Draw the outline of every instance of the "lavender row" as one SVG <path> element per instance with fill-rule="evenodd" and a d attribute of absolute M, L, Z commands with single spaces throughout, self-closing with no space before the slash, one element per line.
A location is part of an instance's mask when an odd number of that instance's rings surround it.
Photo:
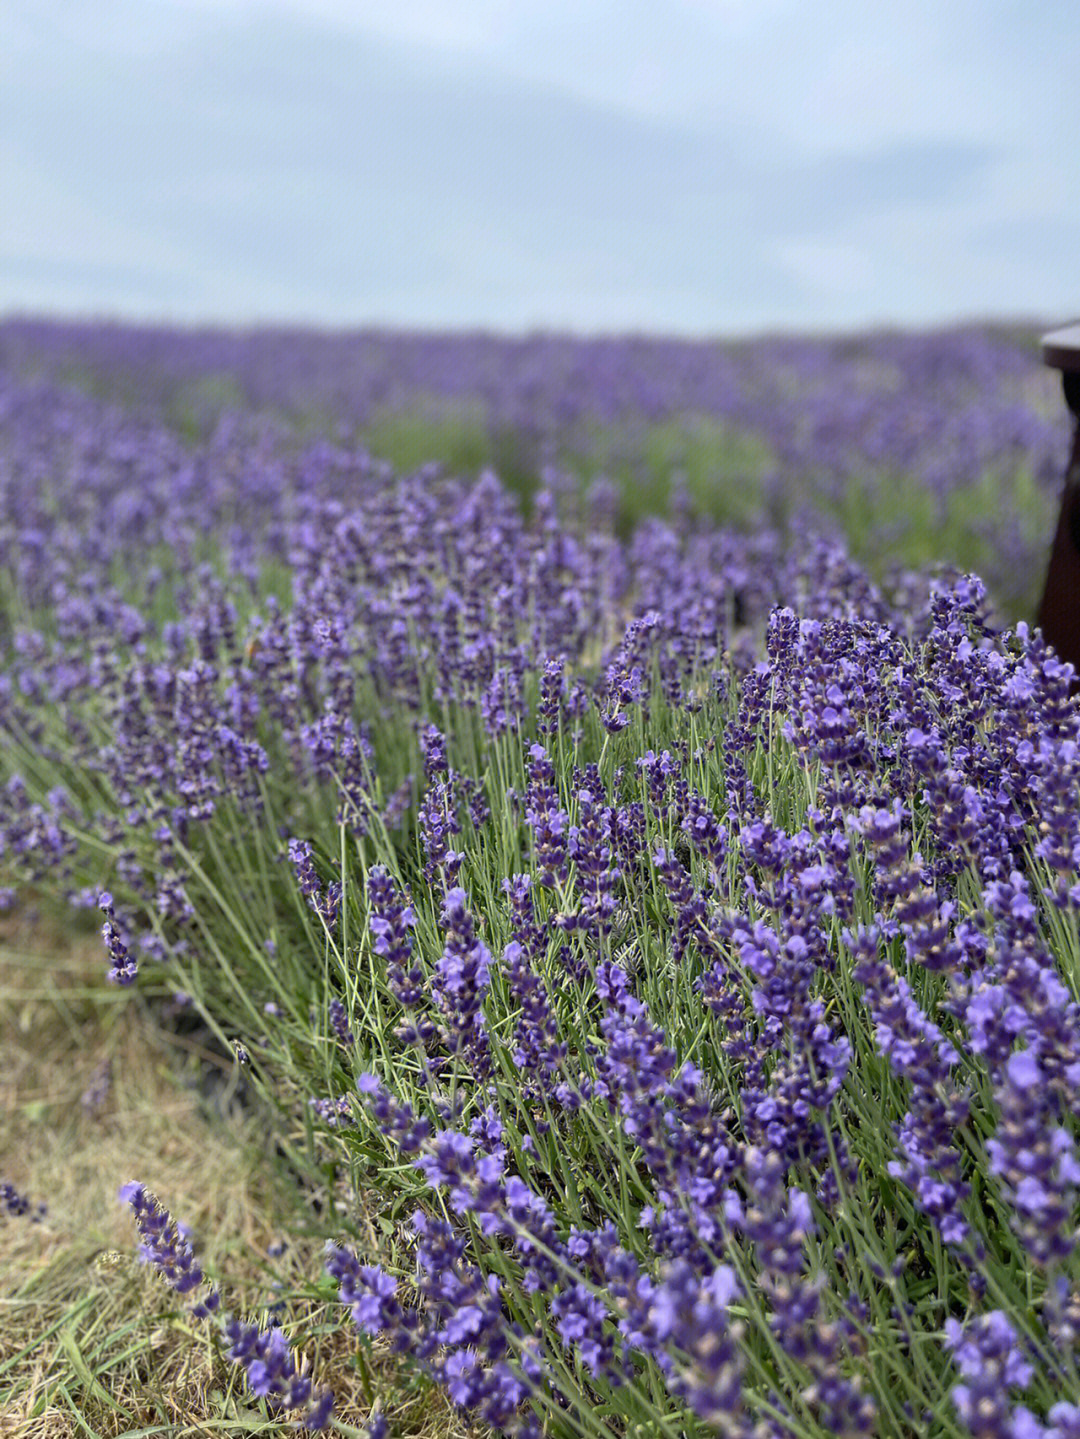
<path fill-rule="evenodd" d="M 999 630 L 974 576 L 904 574 L 882 591 L 837 543 L 713 529 L 678 513 L 618 536 L 603 486 L 580 503 L 555 475 L 528 520 L 497 481 L 393 476 L 325 448 L 318 463 L 243 425 L 185 485 L 170 486 L 185 450 L 132 447 L 127 480 L 113 450 L 96 478 L 86 449 L 101 413 L 89 402 L 77 447 L 42 400 L 36 449 L 16 425 L 7 451 L 40 540 L 17 539 L 4 610 L 2 878 L 98 911 L 110 978 L 175 991 L 233 1039 L 288 1138 L 334 1181 L 328 1271 L 360 1335 L 382 1334 L 469 1410 L 507 1434 L 982 1435 L 1056 1439 L 1078 1432 L 1077 1097 L 1080 1074 L 1080 726 L 1069 670 L 1025 624 Z M 168 1227 L 144 1240 L 181 1284 L 198 1268 Z M 220 537 L 229 504 L 239 517 L 227 565 L 197 561 Z M 291 1384 L 286 1354 L 245 1352 Z M 375 1195 L 384 1212 L 377 1231 L 360 1222 Z"/>
<path fill-rule="evenodd" d="M 458 449 L 459 464 L 491 463 L 530 487 L 545 465 L 616 475 L 620 514 L 661 506 L 672 472 L 688 466 L 694 503 L 757 522 L 794 523 L 804 508 L 841 525 L 869 526 L 861 551 L 978 562 L 991 591 L 1006 607 L 1033 606 L 1036 595 L 1019 579 L 1043 564 L 1067 445 L 1067 420 L 1054 377 L 1039 364 L 1032 329 L 970 328 L 920 334 L 883 333 L 822 340 L 773 338 L 741 343 L 441 335 L 176 332 L 9 321 L 0 327 L 0 410 L 9 460 L 0 511 L 31 546 L 101 531 L 92 567 L 107 560 L 100 546 L 149 559 L 155 545 L 190 556 L 209 533 L 221 538 L 237 566 L 257 564 L 265 547 L 282 560 L 288 552 L 281 526 L 304 520 L 309 496 L 344 501 L 380 472 L 363 448 L 401 435 L 403 416 Z M 123 403 L 119 411 L 73 394 L 67 383 L 80 379 Z M 948 536 L 952 556 L 922 554 L 921 532 Z M 55 502 L 60 492 L 75 508 L 58 516 Z"/>
<path fill-rule="evenodd" d="M 1030 457 L 1040 475 L 1059 458 L 1063 429 L 1051 407 L 1054 386 L 1042 380 L 1034 351 L 1034 327 L 971 327 L 915 334 L 889 332 L 821 339 L 774 337 L 742 342 L 684 341 L 642 337 L 584 339 L 542 333 L 524 338 L 369 331 L 338 335 L 264 331 L 237 334 L 212 330 L 187 332 L 10 320 L 0 330 L 0 364 L 14 372 L 41 374 L 62 380 L 80 372 L 138 401 L 162 404 L 187 385 L 219 383 L 238 409 L 330 415 L 336 423 L 362 424 L 387 405 L 411 412 L 424 403 L 478 405 L 488 428 L 536 437 L 546 457 L 589 422 L 621 428 L 696 414 L 721 418 L 768 439 L 780 467 L 800 477 L 818 470 L 838 479 L 849 469 L 915 470 L 932 485 L 947 486 L 973 480 L 1008 453 Z"/>

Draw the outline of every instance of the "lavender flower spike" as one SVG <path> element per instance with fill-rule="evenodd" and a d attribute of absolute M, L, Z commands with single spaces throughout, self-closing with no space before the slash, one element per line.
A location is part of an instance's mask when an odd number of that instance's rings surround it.
<path fill-rule="evenodd" d="M 229 1357 L 244 1368 L 248 1386 L 254 1394 L 265 1399 L 276 1409 L 293 1409 L 306 1405 L 311 1397 L 312 1390 L 311 1379 L 299 1372 L 290 1346 L 282 1330 L 275 1326 L 262 1331 L 257 1324 L 248 1324 L 230 1317 L 224 1329 L 230 1342 Z M 333 1393 L 328 1388 L 320 1393 L 301 1422 L 302 1426 L 310 1430 L 321 1430 L 328 1423 L 333 1406 Z"/>
<path fill-rule="evenodd" d="M 197 1262 L 191 1245 L 181 1232 L 178 1224 L 155 1196 L 137 1181 L 131 1181 L 120 1188 L 118 1195 L 120 1201 L 131 1206 L 142 1241 L 139 1253 L 142 1260 L 153 1264 L 177 1293 L 186 1295 L 203 1281 L 205 1275 Z M 207 1312 L 217 1308 L 220 1301 L 217 1291 L 211 1288 L 209 1297 L 203 1302 Z"/>

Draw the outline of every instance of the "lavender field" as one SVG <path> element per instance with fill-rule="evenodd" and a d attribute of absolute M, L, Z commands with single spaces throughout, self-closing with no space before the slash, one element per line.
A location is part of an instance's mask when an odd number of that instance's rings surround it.
<path fill-rule="evenodd" d="M 72 1434 L 288 1432 L 294 1422 L 340 1434 L 487 1433 L 581 1439 L 829 1439 L 833 1436 L 1072 1439 L 1079 1435 L 1080 717 L 1064 666 L 1033 629 L 1068 441 L 1065 411 L 1030 330 L 998 328 L 720 344 L 537 337 L 178 333 L 9 321 L 0 328 L 0 883 L 15 920 L 32 906 L 77 935 L 103 927 L 99 989 L 205 1034 L 227 1056 L 291 1183 L 295 1235 L 325 1252 L 283 1292 L 245 1299 L 193 1246 L 172 1196 L 125 1172 L 109 1177 L 167 1306 L 154 1320 L 233 1376 L 165 1430 L 109 1402 L 109 1377 L 71 1360 Z M 12 1149 L 0 1225 L 45 1233 L 36 1176 Z M 447 1399 L 443 1429 L 405 1402 L 416 1384 Z M 22 1350 L 0 1364 L 0 1403 L 19 1403 Z"/>

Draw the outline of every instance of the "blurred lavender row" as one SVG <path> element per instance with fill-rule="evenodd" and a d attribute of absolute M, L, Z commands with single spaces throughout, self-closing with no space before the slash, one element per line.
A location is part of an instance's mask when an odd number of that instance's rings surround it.
<path fill-rule="evenodd" d="M 978 556 L 938 554 L 970 568 L 973 558 L 993 594 L 1033 611 L 1030 589 L 1017 598 L 1016 571 L 1041 571 L 1052 527 L 1053 501 L 1067 449 L 1068 425 L 1054 377 L 1039 364 L 1036 326 L 987 326 L 923 333 L 884 332 L 830 339 L 772 337 L 740 342 L 458 334 L 177 331 L 10 320 L 0 327 L 0 414 L 9 466 L 26 467 L 25 446 L 43 443 L 42 406 L 69 435 L 74 461 L 90 443 L 85 480 L 91 491 L 136 458 L 151 513 L 161 508 L 157 487 L 167 470 L 170 491 L 204 490 L 206 473 L 216 476 L 206 497 L 206 525 L 250 522 L 250 502 L 279 504 L 286 470 L 301 465 L 299 490 L 342 493 L 342 453 L 390 428 L 399 446 L 403 426 L 452 428 L 462 462 L 490 462 L 518 490 L 534 485 L 544 465 L 572 465 L 577 473 L 618 472 L 634 519 L 659 482 L 658 510 L 669 496 L 668 473 L 703 464 L 717 472 L 693 477 L 695 497 L 724 519 L 723 491 L 748 490 L 759 503 L 743 516 L 757 524 L 788 518 L 804 503 L 847 524 L 866 518 L 877 533 L 862 537 L 870 551 L 900 547 L 911 528 L 976 530 L 983 544 Z M 104 426 L 92 402 L 56 393 L 70 383 L 125 405 Z M 239 415 L 258 417 L 262 447 L 237 460 Z M 34 527 L 20 486 L 11 491 L 9 472 L 2 512 Z M 333 439 L 295 456 L 297 424 Z M 167 431 L 177 425 L 206 441 L 193 455 Z M 448 458 L 444 442 L 424 452 L 422 438 L 415 459 Z M 229 471 L 229 510 L 214 491 Z M 951 514 L 957 496 L 971 499 L 970 513 Z"/>

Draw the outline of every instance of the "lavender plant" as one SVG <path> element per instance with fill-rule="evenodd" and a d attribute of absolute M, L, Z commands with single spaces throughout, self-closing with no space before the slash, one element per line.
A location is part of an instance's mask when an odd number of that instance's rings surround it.
<path fill-rule="evenodd" d="M 816 532 L 738 534 L 675 507 L 620 536 L 602 487 L 584 502 L 565 474 L 550 469 L 528 515 L 497 479 L 394 474 L 346 444 L 304 447 L 283 426 L 239 418 L 189 448 L 159 424 L 10 376 L 2 512 L 11 517 L 2 611 L 0 877 L 105 912 L 103 977 L 189 998 L 223 1041 L 239 1044 L 295 1168 L 329 1187 L 327 1280 L 359 1345 L 380 1334 L 476 1418 L 519 1436 L 984 1436 L 1054 1439 L 1074 1433 L 1080 1404 L 1077 1105 L 1080 1076 L 1080 722 L 1071 673 L 1023 621 L 1002 628 L 974 575 L 907 572 L 879 586 L 841 544 Z M 257 1392 L 291 1403 L 305 1383 L 281 1338 L 236 1321 L 226 1337 Z M 138 1185 L 130 1191 L 148 1257 L 179 1287 L 202 1282 L 185 1238 Z M 761 387 L 802 376 L 816 417 L 811 351 L 774 347 Z M 827 443 L 810 459 L 774 433 L 790 482 L 846 463 Z M 977 346 L 957 339 L 948 354 L 969 387 L 988 383 Z M 71 510 L 40 499 L 46 460 Z M 907 441 L 886 428 L 875 442 L 900 465 Z"/>

